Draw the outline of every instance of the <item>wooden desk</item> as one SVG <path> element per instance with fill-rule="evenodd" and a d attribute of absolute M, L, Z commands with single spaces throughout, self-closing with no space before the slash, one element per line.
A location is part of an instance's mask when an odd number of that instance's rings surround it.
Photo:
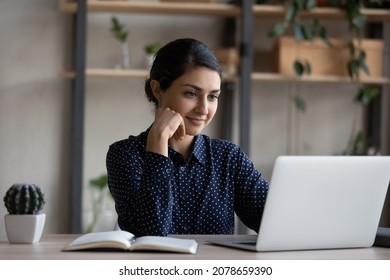
<path fill-rule="evenodd" d="M 123 260 L 133 259 L 140 260 L 146 260 L 150 259 L 157 260 L 252 260 L 260 259 L 267 260 L 290 260 L 294 259 L 299 260 L 340 260 L 344 259 L 351 260 L 368 260 L 375 259 L 390 260 L 390 248 L 374 247 L 369 248 L 326 250 L 302 251 L 280 252 L 252 252 L 212 245 L 207 242 L 208 240 L 225 238 L 225 236 L 205 235 L 189 235 L 184 237 L 196 239 L 199 244 L 198 250 L 195 255 L 157 252 L 87 252 L 83 251 L 75 252 L 61 252 L 62 248 L 78 236 L 73 234 L 50 234 L 42 237 L 41 242 L 34 244 L 11 244 L 4 238 L 0 240 L 0 260 L 27 260 L 31 259 L 42 260 L 50 260 L 48 259 L 61 260 Z M 237 236 L 237 238 L 243 238 L 246 236 Z"/>

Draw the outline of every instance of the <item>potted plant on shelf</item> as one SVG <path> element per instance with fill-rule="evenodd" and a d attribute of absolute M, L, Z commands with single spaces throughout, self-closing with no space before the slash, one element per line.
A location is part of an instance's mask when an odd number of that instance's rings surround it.
<path fill-rule="evenodd" d="M 35 243 L 40 240 L 44 227 L 46 215 L 45 213 L 41 213 L 45 203 L 45 197 L 40 187 L 32 183 L 16 183 L 9 188 L 4 197 L 4 204 L 9 214 L 5 214 L 5 224 L 7 236 L 10 243 Z"/>
<path fill-rule="evenodd" d="M 146 66 L 147 70 L 148 68 L 149 70 L 152 65 L 154 60 L 155 53 L 156 54 L 161 47 L 162 46 L 158 43 L 153 43 L 145 46 L 144 49 L 146 53 Z"/>
<path fill-rule="evenodd" d="M 120 42 L 121 46 L 122 56 L 122 61 L 120 65 L 121 68 L 126 69 L 130 68 L 130 60 L 129 49 L 127 40 L 128 36 L 128 32 L 125 28 L 123 24 L 121 24 L 117 17 L 113 16 L 111 19 L 111 31 L 116 39 Z"/>

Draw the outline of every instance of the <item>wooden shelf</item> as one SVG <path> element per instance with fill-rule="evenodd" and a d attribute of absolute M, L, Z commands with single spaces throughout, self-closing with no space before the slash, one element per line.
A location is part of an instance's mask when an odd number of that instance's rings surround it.
<path fill-rule="evenodd" d="M 87 3 L 87 10 L 93 12 L 105 12 L 126 13 L 149 14 L 165 14 L 188 15 L 220 16 L 223 17 L 237 17 L 241 14 L 240 7 L 231 4 L 217 3 L 181 3 L 159 2 L 145 2 L 137 1 L 139 2 L 119 1 L 105 1 L 89 0 Z M 60 10 L 71 13 L 75 13 L 77 10 L 77 3 L 73 0 L 60 0 L 59 4 Z"/>
<path fill-rule="evenodd" d="M 301 18 L 313 18 L 335 20 L 339 20 L 344 18 L 344 10 L 340 8 L 328 7 L 320 7 L 316 8 L 309 12 L 305 12 L 301 14 Z M 285 12 L 285 7 L 278 5 L 254 5 L 253 9 L 255 17 L 262 18 L 276 18 L 280 19 L 284 18 Z M 386 9 L 377 9 L 365 8 L 361 11 L 366 17 L 368 22 L 375 22 L 390 21 L 390 10 Z"/>
<path fill-rule="evenodd" d="M 310 83 L 352 83 L 349 77 L 329 76 L 313 76 L 293 77 L 275 73 L 265 73 L 255 72 L 251 75 L 252 81 L 279 82 L 287 82 Z M 147 78 L 149 72 L 145 69 L 130 69 L 126 70 L 118 69 L 90 68 L 85 71 L 86 77 L 122 78 Z M 361 80 L 360 83 L 364 84 L 383 85 L 390 85 L 390 78 L 380 77 L 369 77 Z M 64 78 L 74 78 L 76 74 L 72 71 L 64 71 L 59 74 Z M 237 81 L 240 79 L 236 76 L 229 75 L 224 77 L 224 80 L 229 81 Z"/>
<path fill-rule="evenodd" d="M 88 11 L 94 12 L 136 13 L 141 14 L 166 14 L 189 15 L 203 15 L 227 17 L 238 17 L 242 14 L 239 7 L 233 4 L 215 3 L 187 3 L 153 2 L 147 2 L 137 1 L 133 2 L 125 1 L 107 1 L 89 0 L 87 4 Z M 301 18 L 312 18 L 338 20 L 344 18 L 344 13 L 343 9 L 331 7 L 318 7 L 309 12 L 302 13 Z M 253 10 L 255 17 L 264 18 L 284 18 L 285 12 L 285 8 L 280 5 L 254 5 Z M 361 11 L 367 16 L 367 21 L 372 22 L 390 21 L 390 10 L 386 9 L 376 9 L 366 8 Z M 77 1 L 73 0 L 60 0 L 59 4 L 60 10 L 74 14 L 77 10 Z"/>
<path fill-rule="evenodd" d="M 149 74 L 149 71 L 145 69 L 118 69 L 98 68 L 89 68 L 85 70 L 85 75 L 88 77 L 101 78 L 105 77 L 106 78 L 147 78 Z M 64 70 L 60 71 L 60 77 L 72 79 L 76 77 L 74 71 Z M 239 79 L 235 76 L 231 75 L 225 75 L 224 78 L 225 81 L 236 81 Z"/>
<path fill-rule="evenodd" d="M 130 69 L 126 70 L 122 69 L 114 69 L 94 68 L 90 68 L 85 70 L 85 75 L 88 77 L 98 77 L 119 78 L 146 78 L 148 75 L 148 70 L 144 69 Z M 62 70 L 64 71 L 61 71 L 60 75 L 65 78 L 74 78 L 76 74 L 72 71 Z"/>
<path fill-rule="evenodd" d="M 288 76 L 276 73 L 266 73 L 254 72 L 251 76 L 252 80 L 257 81 L 280 82 L 288 82 L 311 83 L 358 83 L 351 81 L 350 77 L 330 76 L 315 76 L 313 75 L 300 77 L 296 77 Z M 361 84 L 384 85 L 390 85 L 390 78 L 382 77 L 368 77 L 366 78 L 362 78 L 360 82 Z"/>

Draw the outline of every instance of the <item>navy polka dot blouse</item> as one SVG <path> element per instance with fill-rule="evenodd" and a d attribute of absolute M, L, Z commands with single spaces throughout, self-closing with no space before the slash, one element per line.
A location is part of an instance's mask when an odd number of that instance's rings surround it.
<path fill-rule="evenodd" d="M 133 233 L 137 236 L 152 235 L 185 234 L 233 234 L 235 225 L 234 220 L 234 212 L 243 223 L 253 230 L 258 231 L 269 185 L 256 169 L 251 161 L 239 147 L 229 141 L 213 139 L 204 135 L 195 136 L 193 151 L 188 161 L 184 162 L 180 154 L 169 148 L 169 157 L 146 151 L 148 130 L 137 136 L 131 136 L 127 139 L 116 142 L 110 146 L 107 155 L 107 167 L 110 190 L 114 199 L 120 228 Z"/>

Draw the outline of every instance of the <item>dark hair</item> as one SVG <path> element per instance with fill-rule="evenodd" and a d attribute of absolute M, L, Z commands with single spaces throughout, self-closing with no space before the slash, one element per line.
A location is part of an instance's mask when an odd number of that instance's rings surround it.
<path fill-rule="evenodd" d="M 161 90 L 165 91 L 171 86 L 172 82 L 187 72 L 189 69 L 197 67 L 205 67 L 218 72 L 218 73 L 222 81 L 222 72 L 216 57 L 212 51 L 203 43 L 195 39 L 187 38 L 181 38 L 173 41 L 165 45 L 156 53 L 153 64 L 150 71 L 150 75 L 145 84 L 145 92 L 148 100 L 157 106 L 158 102 L 154 95 L 150 85 L 150 80 L 156 80 L 159 82 Z"/>

